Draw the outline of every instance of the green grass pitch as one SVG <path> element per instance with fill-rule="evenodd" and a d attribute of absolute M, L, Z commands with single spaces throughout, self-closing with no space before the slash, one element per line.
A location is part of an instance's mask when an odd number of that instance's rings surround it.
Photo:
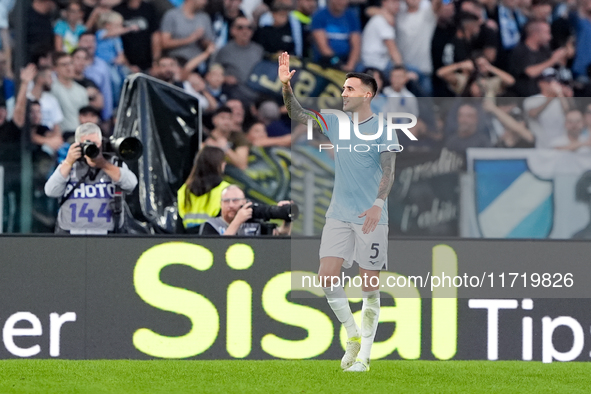
<path fill-rule="evenodd" d="M 543 364 L 538 362 L 500 361 L 373 361 L 369 373 L 345 373 L 340 370 L 338 361 L 319 361 L 315 360 L 293 361 L 171 361 L 165 360 L 143 361 L 117 360 L 80 361 L 58 360 L 2 360 L 0 364 L 0 393 L 227 393 L 470 393 L 587 393 L 591 391 L 591 363 L 561 363 Z"/>

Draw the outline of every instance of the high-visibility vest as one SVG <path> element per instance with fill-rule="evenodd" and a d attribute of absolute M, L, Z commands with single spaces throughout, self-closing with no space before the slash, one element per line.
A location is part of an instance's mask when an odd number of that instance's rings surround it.
<path fill-rule="evenodd" d="M 190 205 L 190 209 L 187 210 L 185 195 L 187 185 L 184 183 L 177 193 L 177 199 L 179 216 L 182 218 L 184 228 L 189 228 L 198 226 L 204 223 L 209 219 L 219 215 L 221 208 L 221 195 L 223 190 L 231 184 L 223 180 L 219 185 L 212 189 L 210 192 L 200 196 L 196 196 L 192 193 L 189 193 Z"/>

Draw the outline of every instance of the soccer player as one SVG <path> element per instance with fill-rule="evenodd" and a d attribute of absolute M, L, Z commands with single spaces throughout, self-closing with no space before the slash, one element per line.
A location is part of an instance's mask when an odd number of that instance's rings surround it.
<path fill-rule="evenodd" d="M 386 201 L 394 181 L 396 152 L 387 150 L 394 145 L 399 146 L 394 132 L 391 141 L 386 140 L 386 122 L 382 120 L 383 131 L 379 133 L 380 119 L 370 110 L 370 103 L 378 88 L 374 77 L 361 73 L 347 73 L 343 88 L 343 111 L 357 114 L 358 132 L 367 139 L 360 138 L 354 131 L 355 125 L 350 120 L 350 140 L 340 141 L 339 120 L 336 114 L 322 114 L 327 126 L 319 126 L 314 119 L 312 123 L 317 130 L 322 132 L 333 142 L 335 155 L 335 180 L 331 203 L 326 214 L 326 220 L 321 239 L 319 277 L 328 302 L 338 319 L 345 326 L 348 336 L 346 351 L 341 361 L 341 369 L 353 372 L 369 372 L 370 354 L 377 328 L 380 310 L 379 281 L 379 271 L 387 268 L 388 217 Z M 361 329 L 355 322 L 343 286 L 334 287 L 341 271 L 341 267 L 350 268 L 354 261 L 358 263 L 360 276 L 363 280 L 362 291 L 363 300 Z M 290 118 L 304 124 L 313 118 L 313 112 L 303 108 L 294 96 L 290 83 L 295 71 L 289 71 L 289 55 L 285 52 L 279 56 L 278 74 L 283 86 L 283 97 Z M 375 139 L 369 141 L 370 135 L 376 135 Z"/>

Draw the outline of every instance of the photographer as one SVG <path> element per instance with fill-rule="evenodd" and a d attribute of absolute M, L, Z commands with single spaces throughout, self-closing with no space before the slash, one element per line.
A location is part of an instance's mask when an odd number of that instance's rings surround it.
<path fill-rule="evenodd" d="M 96 124 L 86 123 L 79 126 L 75 132 L 75 143 L 71 145 L 66 158 L 57 168 L 45 184 L 45 192 L 49 197 L 62 198 L 57 220 L 56 233 L 85 234 L 106 234 L 110 232 L 119 232 L 123 227 L 123 216 L 120 215 L 117 230 L 114 225 L 113 213 L 120 214 L 120 204 L 116 206 L 115 202 L 121 202 L 122 196 L 116 193 L 116 187 L 127 193 L 132 192 L 138 183 L 137 178 L 122 161 L 118 166 L 119 158 L 114 155 L 103 155 L 102 148 L 102 134 L 100 129 Z"/>
<path fill-rule="evenodd" d="M 231 185 L 222 191 L 221 200 L 221 216 L 209 219 L 201 228 L 201 235 L 221 235 L 228 236 L 232 235 L 247 236 L 257 236 L 265 233 L 262 231 L 264 223 L 253 221 L 253 202 L 247 202 L 243 191 L 237 186 Z M 290 235 L 291 231 L 291 222 L 284 220 L 283 225 L 277 228 L 273 229 L 273 235 Z M 283 206 L 291 204 L 291 201 L 280 201 L 277 206 Z M 264 215 L 262 219 L 269 220 L 268 215 Z M 254 219 L 259 219 L 258 215 L 254 214 Z M 258 208 L 268 208 L 259 206 Z"/>

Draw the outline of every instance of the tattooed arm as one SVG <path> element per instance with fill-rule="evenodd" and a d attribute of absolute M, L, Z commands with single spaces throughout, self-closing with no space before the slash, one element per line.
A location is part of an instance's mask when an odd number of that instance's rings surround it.
<path fill-rule="evenodd" d="M 362 232 L 365 234 L 373 232 L 379 223 L 384 203 L 389 194 L 395 178 L 395 166 L 396 152 L 387 152 L 380 153 L 380 165 L 383 171 L 383 174 L 379 185 L 377 197 L 373 206 L 358 216 L 366 218 L 362 227 Z"/>
<path fill-rule="evenodd" d="M 385 151 L 380 154 L 380 163 L 383 173 L 379 186 L 377 198 L 385 201 L 389 194 L 395 179 L 395 168 L 396 152 Z"/>
<path fill-rule="evenodd" d="M 306 125 L 311 118 L 314 131 L 322 132 L 322 131 L 318 124 L 314 119 L 312 112 L 303 108 L 297 100 L 290 85 L 290 81 L 296 70 L 289 71 L 289 54 L 286 51 L 279 56 L 279 65 L 278 74 L 283 86 L 282 90 L 284 101 L 289 117 L 293 120 Z"/>

